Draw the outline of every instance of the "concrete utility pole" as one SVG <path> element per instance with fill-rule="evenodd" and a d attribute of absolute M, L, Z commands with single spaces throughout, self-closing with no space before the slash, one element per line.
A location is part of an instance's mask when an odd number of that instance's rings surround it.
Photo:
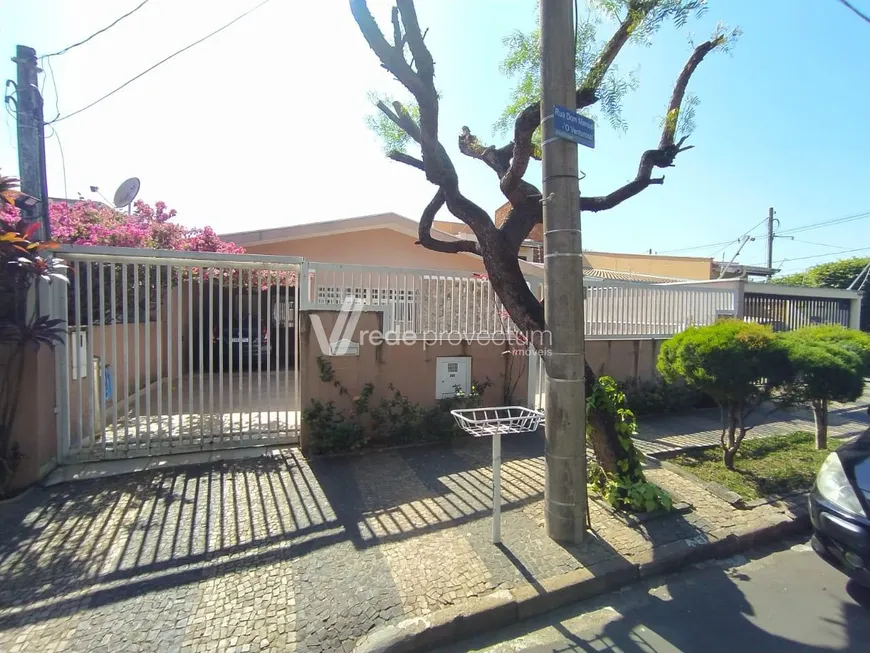
<path fill-rule="evenodd" d="M 774 216 L 775 214 L 773 206 L 769 210 L 767 226 L 768 227 L 767 236 L 767 266 L 770 270 L 773 265 L 773 244 L 775 236 L 774 231 Z"/>
<path fill-rule="evenodd" d="M 20 187 L 23 193 L 37 199 L 38 203 L 28 211 L 27 218 L 32 221 L 40 221 L 41 226 L 34 238 L 38 240 L 45 240 L 50 238 L 49 214 L 45 156 L 43 102 L 38 86 L 38 72 L 37 59 L 35 50 L 27 46 L 18 45 L 13 62 L 17 64 L 17 79 L 16 108 Z"/>
<path fill-rule="evenodd" d="M 571 110 L 576 109 L 574 21 L 572 0 L 544 0 L 540 3 L 541 19 L 541 70 L 542 92 L 541 110 L 543 162 L 543 201 L 545 284 L 545 317 L 550 336 L 550 355 L 547 362 L 545 482 L 546 525 L 548 537 L 561 542 L 578 543 L 584 539 L 586 519 L 586 461 L 584 363 L 583 265 L 581 241 L 577 143 L 556 137 L 553 123 L 553 108 L 555 103 Z"/>

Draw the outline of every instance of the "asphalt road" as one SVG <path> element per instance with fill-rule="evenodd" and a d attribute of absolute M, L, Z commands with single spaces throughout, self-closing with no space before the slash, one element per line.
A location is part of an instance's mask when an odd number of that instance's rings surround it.
<path fill-rule="evenodd" d="M 507 629 L 441 650 L 445 651 L 534 652 L 602 651 L 632 653 L 755 653 L 843 651 L 870 652 L 870 592 L 847 581 L 846 577 L 817 558 L 805 542 L 755 552 L 750 558 L 742 556 L 696 566 L 680 573 L 633 586 L 593 600 L 578 603 Z"/>

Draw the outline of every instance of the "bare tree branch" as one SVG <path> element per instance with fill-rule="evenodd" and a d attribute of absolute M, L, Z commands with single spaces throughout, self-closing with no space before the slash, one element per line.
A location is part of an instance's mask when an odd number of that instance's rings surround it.
<path fill-rule="evenodd" d="M 422 81 L 405 60 L 402 50 L 391 46 L 384 37 L 368 8 L 366 0 L 350 0 L 350 8 L 355 19 L 369 45 L 381 61 L 382 65 L 395 75 L 398 80 L 416 97 L 418 92 L 425 93 Z"/>
<path fill-rule="evenodd" d="M 651 185 L 659 185 L 664 183 L 664 177 L 652 177 L 653 168 L 673 167 L 676 156 L 694 146 L 682 146 L 687 137 L 681 138 L 678 142 L 674 142 L 682 102 L 691 76 L 708 53 L 725 42 L 725 37 L 720 35 L 696 47 L 677 79 L 669 104 L 658 149 L 648 150 L 642 155 L 639 167 L 635 179 L 608 195 L 595 197 L 581 197 L 581 211 L 595 212 L 609 209 L 636 195 Z"/>
<path fill-rule="evenodd" d="M 459 149 L 461 153 L 472 158 L 480 160 L 487 164 L 501 179 L 505 175 L 510 164 L 510 160 L 512 145 L 501 148 L 496 148 L 492 146 L 484 146 L 475 135 L 473 135 L 467 126 L 463 126 L 458 141 Z"/>
<path fill-rule="evenodd" d="M 629 7 L 628 14 L 601 52 L 577 91 L 576 98 L 577 108 L 581 109 L 596 102 L 598 90 L 613 62 L 629 38 L 632 32 L 656 5 L 655 0 L 635 0 Z M 510 168 L 501 181 L 501 191 L 512 203 L 516 197 L 514 191 L 527 170 L 528 164 L 532 154 L 532 136 L 541 123 L 541 115 L 540 102 L 530 105 L 520 113 L 515 122 L 513 144 L 513 157 Z"/>
<path fill-rule="evenodd" d="M 695 70 L 708 53 L 726 42 L 726 36 L 720 35 L 703 43 L 696 47 L 680 74 L 675 84 L 665 119 L 665 123 L 659 147 L 661 149 L 673 146 L 678 122 L 679 113 L 688 83 Z"/>
<path fill-rule="evenodd" d="M 379 109 L 421 145 L 422 161 L 427 180 L 438 186 L 448 209 L 472 229 L 479 241 L 499 235 L 488 214 L 480 207 L 466 198 L 459 190 L 456 170 L 447 152 L 438 139 L 438 95 L 434 86 L 434 62 L 425 44 L 417 18 L 413 0 L 396 0 L 404 31 L 404 37 L 416 62 L 416 71 L 407 64 L 402 53 L 388 44 L 371 14 L 365 0 L 349 0 L 352 12 L 365 38 L 382 63 L 414 96 L 419 106 L 420 121 L 418 126 L 399 102 L 393 102 L 394 112 L 382 102 L 378 103 Z M 401 158 L 402 162 L 415 165 L 413 160 Z M 436 242 L 421 238 L 421 243 Z"/>
<path fill-rule="evenodd" d="M 423 161 L 405 153 L 396 150 L 392 150 L 387 155 L 388 158 L 395 161 L 403 163 L 416 168 L 422 171 L 425 171 L 425 167 Z"/>
<path fill-rule="evenodd" d="M 393 27 L 394 47 L 399 50 L 403 50 L 404 46 L 404 40 L 401 29 L 399 19 L 398 7 L 394 6 L 391 11 L 391 20 Z"/>
<path fill-rule="evenodd" d="M 405 29 L 405 36 L 416 64 L 417 71 L 423 83 L 434 91 L 434 60 L 424 42 L 424 37 L 420 29 L 413 0 L 397 0 L 397 6 L 400 12 Z"/>
<path fill-rule="evenodd" d="M 629 5 L 626 17 L 621 23 L 614 34 L 604 47 L 596 60 L 589 70 L 578 91 L 596 92 L 600 86 L 617 56 L 630 37 L 633 32 L 659 2 L 659 0 L 636 0 Z"/>
<path fill-rule="evenodd" d="M 457 253 L 464 252 L 481 254 L 479 247 L 477 242 L 467 240 L 443 241 L 432 237 L 431 230 L 434 219 L 437 213 L 445 204 L 445 194 L 440 188 L 433 198 L 424 210 L 419 223 L 418 235 L 419 239 L 417 243 L 431 250 L 446 253 Z"/>

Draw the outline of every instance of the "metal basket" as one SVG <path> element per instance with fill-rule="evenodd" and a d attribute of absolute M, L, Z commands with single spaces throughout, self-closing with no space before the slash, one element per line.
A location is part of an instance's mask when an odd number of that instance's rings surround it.
<path fill-rule="evenodd" d="M 490 436 L 498 434 L 513 434 L 533 432 L 539 428 L 543 413 L 526 407 L 518 406 L 460 409 L 450 411 L 460 428 L 466 432 L 476 437 Z"/>

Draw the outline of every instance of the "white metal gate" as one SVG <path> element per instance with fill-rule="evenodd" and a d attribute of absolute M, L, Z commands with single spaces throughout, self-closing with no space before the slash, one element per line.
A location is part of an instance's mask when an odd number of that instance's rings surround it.
<path fill-rule="evenodd" d="M 116 248 L 66 247 L 57 254 L 69 264 L 69 289 L 63 303 L 70 330 L 60 376 L 59 458 L 63 461 L 158 455 L 178 452 L 295 442 L 298 438 L 300 415 L 297 333 L 301 258 L 258 255 L 238 255 Z"/>

